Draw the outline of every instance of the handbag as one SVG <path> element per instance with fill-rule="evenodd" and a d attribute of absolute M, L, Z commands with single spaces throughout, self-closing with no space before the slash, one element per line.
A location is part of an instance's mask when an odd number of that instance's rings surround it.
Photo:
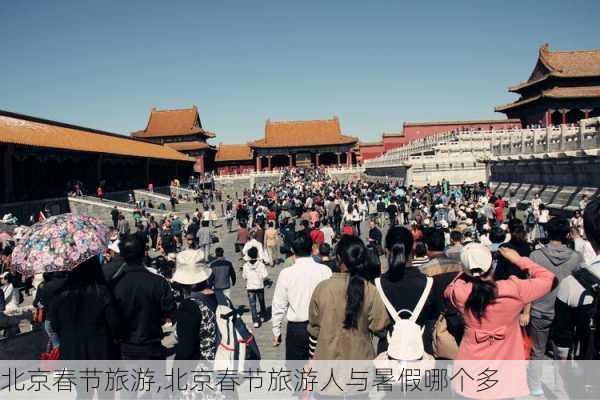
<path fill-rule="evenodd" d="M 436 359 L 447 359 L 451 360 L 455 359 L 459 349 L 459 345 L 462 334 L 457 336 L 460 336 L 459 341 L 451 331 L 448 319 L 450 313 L 450 306 L 445 311 L 440 314 L 437 319 L 434 326 L 432 336 L 432 344 L 433 354 Z M 460 327 L 455 327 L 456 331 Z M 455 317 L 459 317 L 457 313 Z"/>
<path fill-rule="evenodd" d="M 41 361 L 40 366 L 42 370 L 52 370 L 55 365 L 54 361 L 60 360 L 60 352 L 59 347 L 52 347 L 51 342 L 48 342 L 47 349 L 46 351 L 41 353 L 40 358 Z"/>
<path fill-rule="evenodd" d="M 218 236 L 214 235 L 211 235 L 210 240 L 211 238 L 211 243 L 216 244 L 214 243 L 219 243 L 219 240 Z"/>

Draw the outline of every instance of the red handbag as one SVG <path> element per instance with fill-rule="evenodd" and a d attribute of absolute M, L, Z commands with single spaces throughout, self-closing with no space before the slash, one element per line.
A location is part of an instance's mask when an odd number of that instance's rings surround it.
<path fill-rule="evenodd" d="M 48 347 L 46 352 L 41 353 L 40 358 L 41 362 L 40 364 L 42 370 L 52 370 L 52 367 L 56 365 L 55 361 L 60 360 L 60 354 L 59 347 L 54 347 L 50 349 L 51 345 L 52 344 L 48 343 Z"/>

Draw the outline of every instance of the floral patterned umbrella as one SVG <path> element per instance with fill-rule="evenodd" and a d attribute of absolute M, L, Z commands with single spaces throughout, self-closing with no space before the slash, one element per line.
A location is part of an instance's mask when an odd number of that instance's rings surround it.
<path fill-rule="evenodd" d="M 38 273 L 70 270 L 89 259 L 106 251 L 109 237 L 109 230 L 107 226 L 92 217 L 68 213 L 48 218 L 42 222 L 34 224 L 30 230 L 26 231 L 18 242 L 12 254 L 12 262 L 16 269 L 25 276 L 30 276 Z"/>

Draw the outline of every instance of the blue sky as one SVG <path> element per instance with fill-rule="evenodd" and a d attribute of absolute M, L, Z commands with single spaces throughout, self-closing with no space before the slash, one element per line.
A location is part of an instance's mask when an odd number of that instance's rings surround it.
<path fill-rule="evenodd" d="M 218 134 L 212 142 L 240 143 L 263 136 L 265 120 L 319 119 L 338 115 L 345 133 L 376 141 L 383 132 L 400 131 L 403 121 L 503 118 L 492 109 L 514 99 L 506 87 L 526 79 L 533 68 L 539 46 L 547 41 L 554 50 L 600 48 L 600 1 L 515 1 L 313 1 L 199 0 L 177 1 L 75 0 L 2 1 L 0 9 L 0 109 L 8 110 L 123 133 L 144 128 L 150 108 L 180 108 L 197 104 L 204 127 Z"/>

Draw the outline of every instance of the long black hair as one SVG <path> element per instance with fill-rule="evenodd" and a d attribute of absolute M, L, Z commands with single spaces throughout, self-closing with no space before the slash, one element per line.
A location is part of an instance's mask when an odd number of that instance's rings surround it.
<path fill-rule="evenodd" d="M 465 280 L 472 283 L 472 290 L 465 304 L 465 308 L 469 310 L 479 321 L 485 313 L 487 306 L 493 302 L 497 295 L 497 287 L 495 281 L 484 280 L 479 277 L 471 276 L 467 274 L 462 274 Z M 493 275 L 493 269 L 490 269 L 484 276 Z"/>
<path fill-rule="evenodd" d="M 406 267 L 412 251 L 414 240 L 411 232 L 406 228 L 399 226 L 394 226 L 388 230 L 385 240 L 385 246 L 388 251 L 388 277 L 393 281 L 397 281 L 403 279 Z"/>
<path fill-rule="evenodd" d="M 336 254 L 339 263 L 345 265 L 350 275 L 346 295 L 346 301 L 345 318 L 343 324 L 344 329 L 356 329 L 358 326 L 358 320 L 363 306 L 365 294 L 365 281 L 364 274 L 367 268 L 367 250 L 361 239 L 355 236 L 344 235 L 336 247 Z"/>

